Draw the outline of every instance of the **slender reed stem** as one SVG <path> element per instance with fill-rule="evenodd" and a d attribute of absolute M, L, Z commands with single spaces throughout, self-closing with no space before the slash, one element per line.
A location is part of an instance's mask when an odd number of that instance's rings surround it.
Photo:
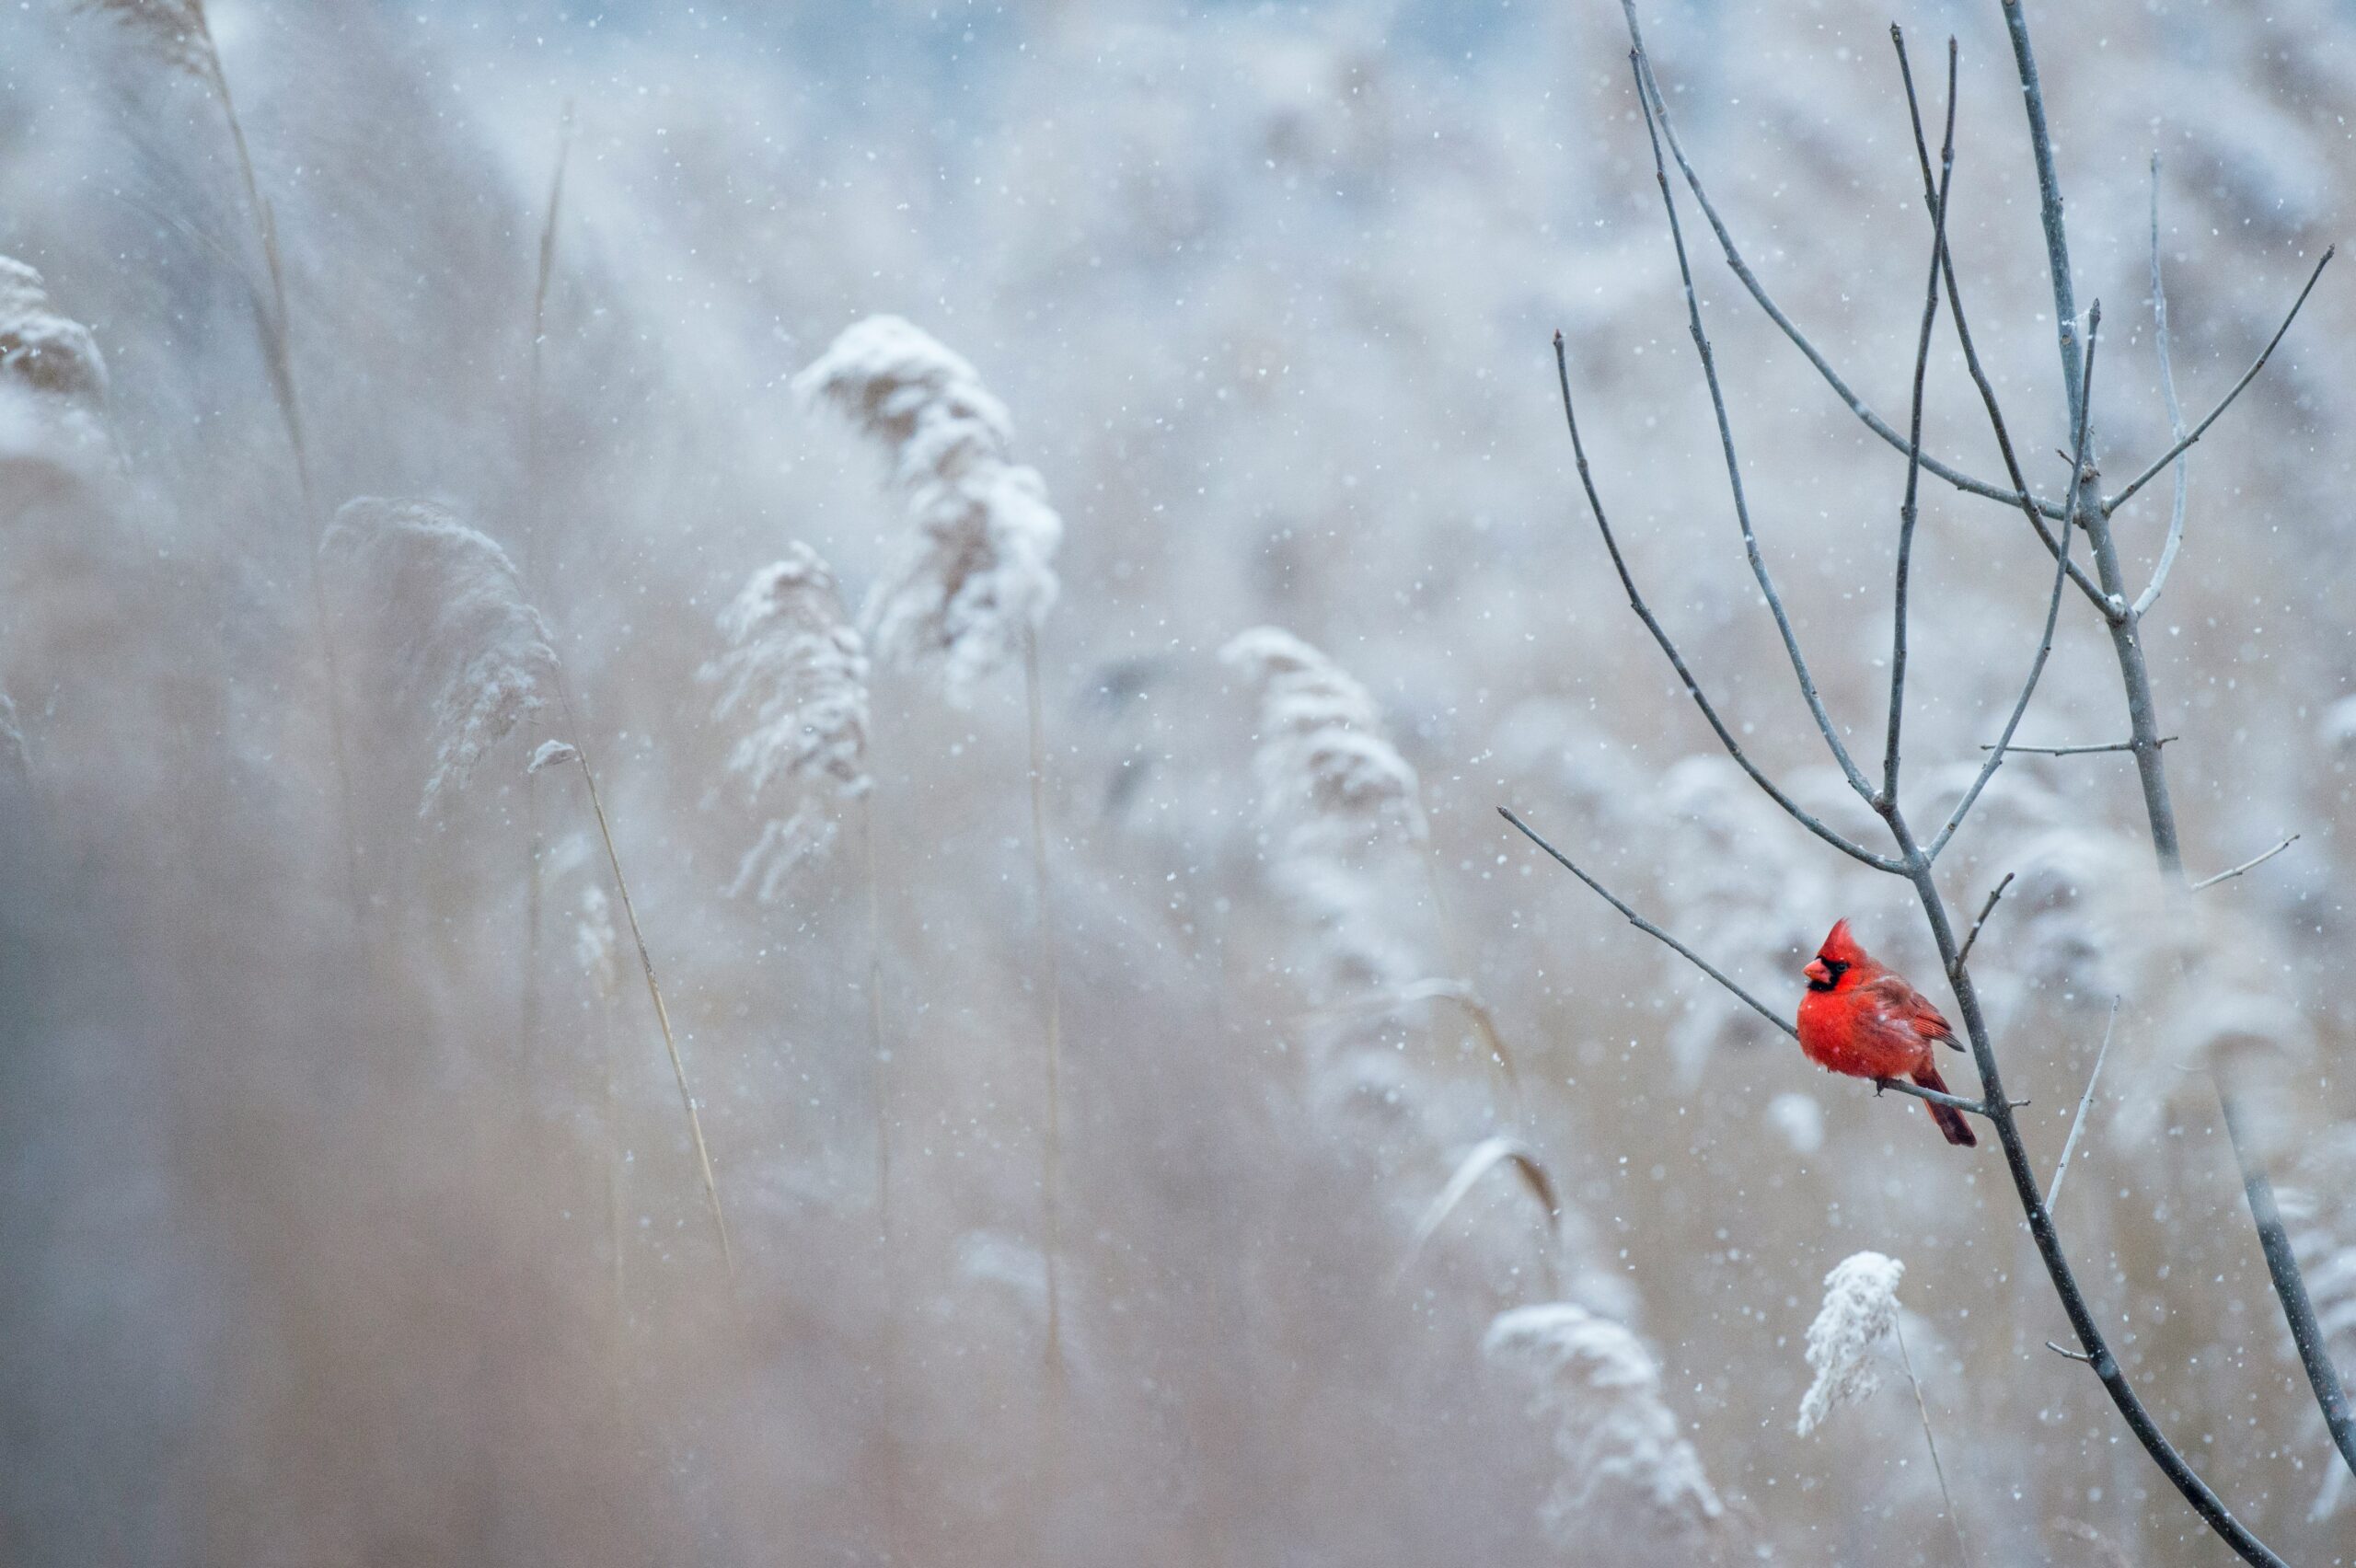
<path fill-rule="evenodd" d="M 868 1025 L 873 1083 L 877 1230 L 887 1249 L 890 1243 L 891 1103 L 889 1055 L 884 1041 L 882 987 L 882 923 L 872 785 L 860 798 L 860 810 L 870 949 L 867 976 Z"/>
<path fill-rule="evenodd" d="M 727 1272 L 733 1282 L 735 1273 L 733 1252 L 710 1156 L 664 1000 L 614 839 L 567 687 L 560 674 L 558 688 L 570 736 L 623 909 L 640 961 L 646 988 L 655 1011 L 697 1154 L 700 1173 Z"/>
<path fill-rule="evenodd" d="M 1026 627 L 1023 644 L 1030 766 L 1029 780 L 1038 926 L 1038 961 L 1045 1035 L 1045 1123 L 1043 1133 L 1044 1257 L 1046 1286 L 1046 1356 L 1051 1372 L 1062 1368 L 1059 1258 L 1061 1248 L 1060 1182 L 1061 1150 L 1060 1118 L 1061 1029 L 1058 954 L 1055 939 L 1045 828 L 1045 751 L 1036 628 Z"/>
<path fill-rule="evenodd" d="M 525 482 L 520 514 L 522 576 L 527 594 L 538 603 L 541 588 L 537 545 L 542 499 L 543 449 L 543 348 L 546 306 L 553 272 L 559 222 L 572 127 L 572 104 L 567 100 L 560 123 L 559 145 L 538 245 L 537 275 L 531 314 L 525 412 Z M 545 865 L 537 775 L 527 772 L 525 783 L 526 882 L 525 953 L 521 998 L 522 1037 L 527 1049 L 537 1037 L 542 973 L 543 913 Z"/>
<path fill-rule="evenodd" d="M 1911 1363 L 1911 1355 L 1904 1339 L 1901 1322 L 1893 1319 L 1892 1329 L 1914 1397 L 1934 1470 L 1942 1495 L 1945 1513 L 1954 1536 L 1959 1564 L 1969 1563 L 1969 1553 L 1935 1442 L 1921 1382 Z"/>
<path fill-rule="evenodd" d="M 2060 1158 L 2046 1199 L 2046 1206 L 2050 1214 L 2055 1208 L 2063 1180 L 2085 1124 L 2114 1031 L 2119 1004 L 2119 999 L 2114 997 L 2103 1039 Z"/>
<path fill-rule="evenodd" d="M 264 262 L 267 294 L 247 282 L 265 368 L 286 435 L 297 481 L 313 628 L 320 648 L 349 896 L 355 928 L 364 920 L 365 906 L 340 669 L 318 549 L 322 521 L 289 345 L 290 321 L 282 259 L 273 210 L 260 190 L 249 147 L 204 6 L 191 6 L 195 31 L 197 73 L 219 107 L 230 138 L 246 202 Z"/>

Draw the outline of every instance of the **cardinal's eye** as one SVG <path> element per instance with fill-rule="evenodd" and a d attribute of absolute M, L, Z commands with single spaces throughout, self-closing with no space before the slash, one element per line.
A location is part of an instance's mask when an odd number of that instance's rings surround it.
<path fill-rule="evenodd" d="M 1822 962 L 1830 978 L 1836 982 L 1842 978 L 1853 965 L 1845 962 L 1824 958 Z"/>

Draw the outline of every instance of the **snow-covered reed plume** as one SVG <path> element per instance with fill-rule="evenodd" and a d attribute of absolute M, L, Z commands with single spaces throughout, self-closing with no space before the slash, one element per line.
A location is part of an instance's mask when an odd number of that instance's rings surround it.
<path fill-rule="evenodd" d="M 762 903 L 779 898 L 797 867 L 827 852 L 838 833 L 833 802 L 860 798 L 872 788 L 866 767 L 869 720 L 868 663 L 861 640 L 843 617 L 834 578 L 823 559 L 805 545 L 795 541 L 781 559 L 757 570 L 718 622 L 730 650 L 702 668 L 700 677 L 720 686 L 714 719 L 746 722 L 731 752 L 728 768 L 756 802 L 775 807 L 742 860 L 731 894 L 750 889 Z"/>
<path fill-rule="evenodd" d="M 1663 1401 L 1658 1367 L 1639 1340 L 1623 1326 L 1568 1303 L 1552 1303 L 1513 1309 L 1496 1317 L 1484 1339 L 1483 1353 L 1493 1364 L 1528 1379 L 1530 1415 L 1553 1423 L 1553 1447 L 1562 1470 L 1540 1513 L 1549 1537 L 1568 1550 L 1593 1545 L 1598 1527 L 1608 1522 L 1642 1529 L 1649 1534 L 1692 1537 L 1717 1524 L 1726 1512 L 1691 1444 L 1680 1435 L 1678 1419 Z"/>
<path fill-rule="evenodd" d="M 1367 689 L 1322 652 L 1281 628 L 1262 626 L 1231 639 L 1220 657 L 1260 688 L 1260 706 L 1254 769 L 1261 791 L 1259 820 L 1271 884 L 1317 933 L 1322 956 L 1343 992 L 1370 987 L 1389 991 L 1424 977 L 1430 969 L 1398 923 L 1399 905 L 1419 902 L 1420 891 L 1412 880 L 1427 831 L 1416 775 L 1389 739 Z"/>
<path fill-rule="evenodd" d="M 793 381 L 801 397 L 838 409 L 893 454 L 893 481 L 906 496 L 917 536 L 900 560 L 875 583 L 860 617 L 875 657 L 894 665 L 941 663 L 947 696 L 962 703 L 976 683 L 1021 654 L 1056 601 L 1059 586 L 1053 564 L 1063 529 L 1036 470 L 1011 461 L 1011 417 L 965 360 L 903 318 L 879 314 L 849 328 Z"/>
<path fill-rule="evenodd" d="M 435 750 L 433 768 L 424 786 L 420 814 L 431 812 L 445 789 L 462 788 L 490 749 L 543 706 L 558 673 L 548 628 L 537 611 L 525 601 L 514 566 L 500 545 L 430 502 L 364 497 L 346 502 L 322 541 L 321 555 L 344 594 L 374 619 L 382 646 L 391 656 L 401 696 L 426 706 Z"/>
<path fill-rule="evenodd" d="M 1807 1333 L 1806 1361 L 1816 1375 L 1802 1401 L 1796 1429 L 1803 1436 L 1813 1431 L 1840 1405 L 1862 1401 L 1879 1388 L 1880 1375 L 1871 1357 L 1876 1345 L 1896 1330 L 1899 1309 L 1895 1292 L 1904 1271 L 1904 1263 L 1876 1251 L 1862 1251 L 1846 1258 L 1827 1275 L 1821 1309 Z"/>
<path fill-rule="evenodd" d="M 55 311 L 40 273 L 22 262 L 0 255 L 0 463 L 70 463 L 90 455 L 100 444 L 107 380 L 104 361 L 87 327 Z"/>
<path fill-rule="evenodd" d="M 218 70 L 203 0 L 83 0 L 81 8 L 116 19 L 137 40 L 170 66 L 209 82 Z"/>

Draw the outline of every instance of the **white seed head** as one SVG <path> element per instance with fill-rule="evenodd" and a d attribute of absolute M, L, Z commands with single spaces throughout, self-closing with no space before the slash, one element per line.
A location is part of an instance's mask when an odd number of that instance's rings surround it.
<path fill-rule="evenodd" d="M 1259 726 L 1253 769 L 1260 787 L 1259 822 L 1267 841 L 1270 882 L 1320 934 L 1328 959 L 1345 986 L 1396 986 L 1420 978 L 1427 967 L 1396 929 L 1402 875 L 1414 873 L 1414 858 L 1428 834 L 1415 773 L 1393 745 L 1366 689 L 1321 651 L 1281 628 L 1264 627 L 1242 633 L 1227 644 L 1220 658 L 1260 687 Z"/>
<path fill-rule="evenodd" d="M 872 787 L 866 766 L 869 724 L 868 663 L 860 635 L 845 621 L 831 573 L 817 554 L 797 541 L 781 559 L 757 571 L 719 619 L 729 651 L 701 669 L 700 678 L 720 686 L 714 719 L 745 724 L 729 755 L 728 768 L 754 801 L 780 808 L 764 821 L 757 840 L 743 859 L 733 891 L 751 889 L 763 903 L 779 898 L 794 869 L 826 853 L 837 833 L 833 802 L 860 797 Z"/>
<path fill-rule="evenodd" d="M 202 0 L 83 0 L 83 8 L 113 18 L 171 67 L 202 77 L 210 75 L 213 56 Z"/>
<path fill-rule="evenodd" d="M 371 622 L 402 697 L 427 707 L 435 746 L 433 766 L 424 787 L 420 814 L 431 811 L 445 788 L 462 788 L 485 753 L 541 707 L 558 671 L 546 623 L 525 599 L 511 559 L 495 542 L 437 505 L 419 501 L 360 498 L 345 503 L 321 542 L 323 562 L 354 610 Z"/>
<path fill-rule="evenodd" d="M 1898 1306 L 1895 1291 L 1905 1269 L 1902 1262 L 1877 1252 L 1863 1251 L 1843 1260 L 1827 1275 L 1821 1309 L 1807 1332 L 1806 1359 L 1816 1377 L 1802 1401 L 1796 1429 L 1802 1436 L 1810 1433 L 1839 1405 L 1861 1401 L 1879 1388 L 1879 1375 L 1870 1357 L 1875 1345 L 1896 1329 Z"/>
<path fill-rule="evenodd" d="M 1565 1548 L 1576 1548 L 1603 1516 L 1614 1511 L 1668 1533 L 1691 1534 L 1711 1528 L 1726 1512 L 1691 1444 L 1680 1435 L 1679 1421 L 1662 1399 L 1658 1368 L 1640 1341 L 1623 1326 L 1566 1302 L 1511 1309 L 1494 1319 L 1483 1343 L 1489 1362 L 1528 1378 L 1530 1415 L 1554 1423 L 1554 1449 L 1563 1468 L 1540 1516 L 1551 1537 Z"/>
<path fill-rule="evenodd" d="M 1059 587 L 1053 563 L 1063 528 L 1036 470 L 1011 462 L 1011 421 L 966 361 L 903 318 L 878 315 L 853 325 L 796 378 L 793 386 L 807 401 L 832 406 L 892 453 L 894 482 L 907 500 L 916 536 L 896 564 L 876 582 L 860 617 L 875 657 L 897 665 L 941 664 L 946 695 L 962 704 L 976 683 L 1019 654 L 1054 605 Z"/>

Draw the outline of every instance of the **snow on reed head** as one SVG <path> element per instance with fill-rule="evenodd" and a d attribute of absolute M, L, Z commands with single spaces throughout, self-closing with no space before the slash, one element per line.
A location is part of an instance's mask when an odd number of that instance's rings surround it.
<path fill-rule="evenodd" d="M 1550 1538 L 1567 1549 L 1591 1541 L 1599 1510 L 1632 1514 L 1649 1529 L 1690 1536 L 1716 1523 L 1726 1512 L 1691 1444 L 1679 1435 L 1679 1421 L 1662 1400 L 1658 1368 L 1641 1343 L 1621 1325 L 1566 1302 L 1515 1308 L 1494 1318 L 1482 1344 L 1487 1360 L 1530 1378 L 1529 1414 L 1554 1422 L 1554 1449 L 1563 1468 L 1540 1514 Z"/>
<path fill-rule="evenodd" d="M 1861 1251 L 1843 1260 L 1826 1277 L 1822 1305 L 1807 1335 L 1806 1360 L 1816 1375 L 1802 1401 L 1796 1430 L 1802 1436 L 1815 1430 L 1838 1405 L 1861 1401 L 1879 1388 L 1879 1375 L 1868 1357 L 1876 1344 L 1896 1329 L 1898 1309 L 1895 1291 L 1905 1269 L 1902 1262 L 1874 1251 Z"/>
<path fill-rule="evenodd" d="M 1059 588 L 1053 563 L 1063 528 L 1036 470 L 1010 461 L 1011 419 L 965 360 L 901 317 L 876 315 L 848 328 L 792 384 L 803 399 L 834 407 L 893 453 L 894 482 L 905 494 L 917 534 L 905 556 L 872 587 L 860 618 L 876 657 L 895 665 L 942 663 L 944 691 L 953 702 L 965 702 L 974 685 L 1019 654 L 1053 605 Z"/>
<path fill-rule="evenodd" d="M 796 541 L 780 560 L 757 570 L 718 621 L 730 651 L 703 667 L 699 677 L 721 686 L 713 717 L 723 722 L 741 716 L 750 721 L 731 751 L 727 767 L 756 802 L 770 796 L 787 810 L 763 823 L 758 839 L 744 857 L 731 894 L 751 887 L 759 902 L 774 902 L 797 867 L 826 852 L 837 833 L 826 796 L 845 801 L 865 795 L 872 784 L 865 767 L 869 721 L 868 663 L 860 635 L 845 622 L 831 571 L 813 549 Z"/>
<path fill-rule="evenodd" d="M 0 255 L 0 463 L 67 464 L 96 450 L 104 440 L 99 421 L 108 383 L 104 361 L 87 328 L 54 311 L 40 273 L 23 263 Z"/>
<path fill-rule="evenodd" d="M 1403 891 L 1382 883 L 1387 859 L 1418 848 L 1428 834 L 1415 774 L 1386 735 L 1367 690 L 1321 651 L 1281 628 L 1262 627 L 1240 634 L 1227 644 L 1219 657 L 1259 686 L 1261 701 L 1254 771 L 1261 787 L 1260 825 L 1272 847 L 1268 861 L 1271 882 L 1320 933 L 1330 962 L 1350 984 L 1394 986 L 1418 979 L 1426 966 L 1398 935 L 1390 917 Z"/>
<path fill-rule="evenodd" d="M 215 68 L 203 0 L 82 0 L 80 8 L 113 18 L 169 65 L 200 77 L 210 77 Z"/>
<path fill-rule="evenodd" d="M 396 682 L 405 698 L 428 704 L 436 755 L 422 796 L 421 815 L 430 812 L 445 788 L 463 787 L 487 751 L 545 704 L 544 692 L 554 681 L 558 669 L 546 622 L 525 599 L 511 559 L 494 541 L 437 505 L 424 502 L 363 497 L 345 503 L 321 542 L 321 554 L 340 588 L 373 624 L 396 666 Z"/>

